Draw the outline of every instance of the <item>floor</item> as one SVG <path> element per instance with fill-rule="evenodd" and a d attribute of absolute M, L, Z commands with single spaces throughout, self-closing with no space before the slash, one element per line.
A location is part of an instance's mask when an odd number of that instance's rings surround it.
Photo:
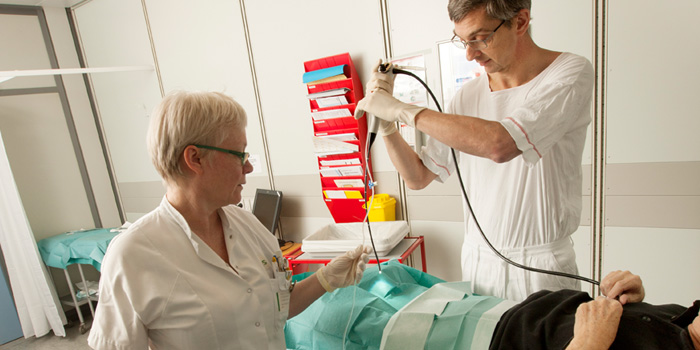
<path fill-rule="evenodd" d="M 0 345 L 0 350 L 41 350 L 45 349 L 60 350 L 84 350 L 82 349 L 89 350 L 90 348 L 87 344 L 88 331 L 83 334 L 80 333 L 79 327 L 79 323 L 75 322 L 72 326 L 65 326 L 66 337 L 55 336 L 52 332 L 40 338 L 32 338 L 26 339 L 22 338 L 2 345 Z M 90 320 L 86 320 L 86 326 L 90 327 Z"/>

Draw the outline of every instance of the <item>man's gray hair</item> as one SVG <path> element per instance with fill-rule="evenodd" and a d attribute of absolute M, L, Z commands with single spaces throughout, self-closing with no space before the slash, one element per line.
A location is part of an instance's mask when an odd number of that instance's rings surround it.
<path fill-rule="evenodd" d="M 524 9 L 530 10 L 531 6 L 531 0 L 450 0 L 448 4 L 448 13 L 451 21 L 455 23 L 462 21 L 471 11 L 484 7 L 488 15 L 496 19 L 504 20 L 508 20 L 512 18 L 517 14 L 519 10 Z"/>

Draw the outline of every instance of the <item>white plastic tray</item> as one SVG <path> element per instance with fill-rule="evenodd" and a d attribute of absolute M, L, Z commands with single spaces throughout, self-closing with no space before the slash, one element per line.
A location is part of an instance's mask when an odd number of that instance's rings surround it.
<path fill-rule="evenodd" d="M 365 245 L 371 245 L 369 234 L 365 223 L 351 223 L 331 224 L 326 226 L 302 240 L 301 250 L 311 256 L 315 254 L 342 253 L 355 248 L 359 245 L 363 243 L 363 233 L 365 238 L 364 241 Z M 387 255 L 409 232 L 408 224 L 404 221 L 386 221 L 382 222 L 370 222 L 374 242 L 378 255 Z"/>

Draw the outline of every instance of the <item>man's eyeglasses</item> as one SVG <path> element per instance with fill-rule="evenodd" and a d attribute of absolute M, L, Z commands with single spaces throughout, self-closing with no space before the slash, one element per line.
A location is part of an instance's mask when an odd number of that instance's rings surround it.
<path fill-rule="evenodd" d="M 245 166 L 245 164 L 248 160 L 250 155 L 248 152 L 240 152 L 221 148 L 212 146 L 201 145 L 197 144 L 193 144 L 193 146 L 200 148 L 209 149 L 227 153 L 231 154 L 240 158 L 242 162 L 242 165 Z"/>
<path fill-rule="evenodd" d="M 468 46 L 475 50 L 482 50 L 488 47 L 488 42 L 499 28 L 507 21 L 503 20 L 493 31 L 492 33 L 483 40 L 473 40 L 465 41 L 457 36 L 456 34 L 452 37 L 451 42 L 457 47 L 461 49 L 466 49 L 467 45 Z"/>

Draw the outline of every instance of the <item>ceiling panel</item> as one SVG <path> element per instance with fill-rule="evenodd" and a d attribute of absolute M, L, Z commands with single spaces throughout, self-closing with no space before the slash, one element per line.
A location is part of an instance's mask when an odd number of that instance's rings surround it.
<path fill-rule="evenodd" d="M 18 5 L 35 6 L 58 7 L 70 7 L 75 5 L 84 1 L 85 0 L 0 0 L 0 5 Z"/>

